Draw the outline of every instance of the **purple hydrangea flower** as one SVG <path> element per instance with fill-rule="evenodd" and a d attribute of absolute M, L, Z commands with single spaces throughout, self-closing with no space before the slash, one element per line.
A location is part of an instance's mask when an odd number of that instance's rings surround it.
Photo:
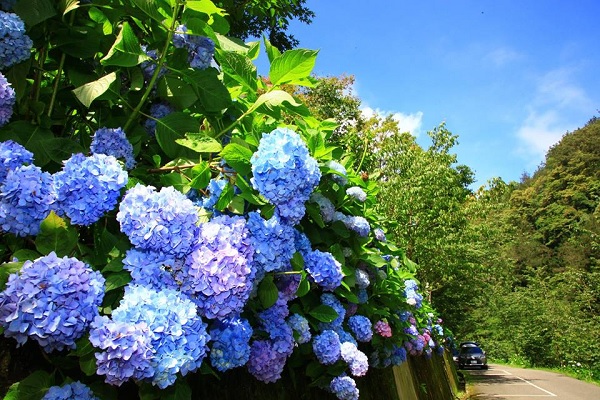
<path fill-rule="evenodd" d="M 82 337 L 93 320 L 98 314 L 98 308 L 103 300 L 105 280 L 101 274 L 75 258 L 64 257 L 60 258 L 54 252 L 33 261 L 26 261 L 18 274 L 10 275 L 6 288 L 0 295 L 0 324 L 5 328 L 4 335 L 8 337 L 14 337 L 21 346 L 28 338 L 37 341 L 46 352 L 68 348 L 75 348 L 75 341 Z"/>
<path fill-rule="evenodd" d="M 346 194 L 351 197 L 362 203 L 366 201 L 367 197 L 367 195 L 365 191 L 361 188 L 357 186 L 356 186 L 351 187 L 346 189 Z"/>
<path fill-rule="evenodd" d="M 327 162 L 326 166 L 338 173 L 333 173 L 330 175 L 332 180 L 342 186 L 345 186 L 348 182 L 347 177 L 347 172 L 345 167 L 336 161 L 331 161 Z"/>
<path fill-rule="evenodd" d="M 307 319 L 299 314 L 293 314 L 288 318 L 287 323 L 292 329 L 295 333 L 295 339 L 298 344 L 302 344 L 310 342 L 312 336 L 310 331 L 310 327 Z"/>
<path fill-rule="evenodd" d="M 185 261 L 186 267 L 177 277 L 178 281 L 182 282 L 182 291 L 190 296 L 199 307 L 199 312 L 208 319 L 221 319 L 241 312 L 250 295 L 256 273 L 252 266 L 253 249 L 250 241 L 245 219 L 239 216 L 233 217 L 224 215 L 215 218 L 208 222 L 201 224 L 197 240 Z"/>
<path fill-rule="evenodd" d="M 0 70 L 4 70 L 29 58 L 33 44 L 32 40 L 25 34 L 25 24 L 17 14 L 0 11 Z"/>
<path fill-rule="evenodd" d="M 0 183 L 4 181 L 9 171 L 13 170 L 22 165 L 32 163 L 33 159 L 33 154 L 21 145 L 11 140 L 0 142 Z"/>
<path fill-rule="evenodd" d="M 292 328 L 288 324 L 284 323 L 289 314 L 289 310 L 286 301 L 280 294 L 278 299 L 274 305 L 263 311 L 258 314 L 258 319 L 260 323 L 260 328 L 268 334 L 274 350 L 283 354 L 287 357 L 292 353 L 294 345 L 294 340 Z"/>
<path fill-rule="evenodd" d="M 333 378 L 330 384 L 330 390 L 336 395 L 339 400 L 359 400 L 359 391 L 354 380 L 350 376 L 343 375 Z"/>
<path fill-rule="evenodd" d="M 52 176 L 35 165 L 19 166 L 8 173 L 0 188 L 0 227 L 2 231 L 12 233 L 18 236 L 37 235 L 40 230 L 40 224 L 49 214 L 56 200 L 56 196 L 52 186 Z"/>
<path fill-rule="evenodd" d="M 335 207 L 329 199 L 319 192 L 315 192 L 310 196 L 310 201 L 315 203 L 319 206 L 322 219 L 325 223 L 332 222 L 335 212 Z"/>
<path fill-rule="evenodd" d="M 276 350 L 272 341 L 268 340 L 258 340 L 253 342 L 251 346 L 250 357 L 247 366 L 248 371 L 257 379 L 266 383 L 273 383 L 280 379 L 287 360 L 287 355 Z"/>
<path fill-rule="evenodd" d="M 104 127 L 99 129 L 94 133 L 90 147 L 91 153 L 94 154 L 102 154 L 111 155 L 118 159 L 124 159 L 126 169 L 132 169 L 135 165 L 133 150 L 133 147 L 127 138 L 125 133 L 122 128 L 106 128 Z"/>
<path fill-rule="evenodd" d="M 276 275 L 275 279 L 275 283 L 278 289 L 280 294 L 286 301 L 290 301 L 298 297 L 296 294 L 299 287 L 301 281 L 301 277 L 300 272 L 296 274 L 282 274 Z"/>
<path fill-rule="evenodd" d="M 313 351 L 318 360 L 321 364 L 328 365 L 333 364 L 341 358 L 341 345 L 338 334 L 331 330 L 324 330 L 323 332 L 313 338 Z"/>
<path fill-rule="evenodd" d="M 133 248 L 127 251 L 126 256 L 123 260 L 123 267 L 130 272 L 132 279 L 131 283 L 149 287 L 160 291 L 162 288 L 179 289 L 180 285 L 175 278 L 175 274 L 183 268 L 183 260 L 177 259 L 175 256 L 161 252 L 149 251 Z"/>
<path fill-rule="evenodd" d="M 309 198 L 319 181 L 321 174 L 315 159 L 311 157 L 303 140 L 296 132 L 286 128 L 280 128 L 264 135 L 260 141 L 258 149 L 251 158 L 253 176 L 252 181 L 253 187 L 272 203 L 276 205 L 276 210 L 284 222 L 294 225 L 301 220 L 305 212 L 304 204 Z"/>
<path fill-rule="evenodd" d="M 154 187 L 139 184 L 127 191 L 120 204 L 117 216 L 122 232 L 128 236 L 131 243 L 141 249 L 159 252 L 159 251 L 179 257 L 183 257 L 188 254 L 196 239 L 198 216 L 197 207 L 184 195 L 172 187 L 164 187 L 157 193 Z"/>
<path fill-rule="evenodd" d="M 347 363 L 349 368 L 352 375 L 358 377 L 363 376 L 367 373 L 369 365 L 368 361 L 368 357 L 361 351 L 357 348 L 356 344 L 349 342 L 344 342 L 341 346 L 341 358 Z"/>
<path fill-rule="evenodd" d="M 72 224 L 88 226 L 99 220 L 105 213 L 114 209 L 120 196 L 120 190 L 127 184 L 128 174 L 119 163 L 115 157 L 103 154 L 97 154 L 87 157 L 79 153 L 73 155 L 64 162 L 63 170 L 54 174 L 54 185 L 57 195 L 57 210 L 59 214 L 66 214 L 70 219 Z"/>
<path fill-rule="evenodd" d="M 234 316 L 216 322 L 214 326 L 210 331 L 211 340 L 213 344 L 210 353 L 210 359 L 213 367 L 222 372 L 237 367 L 243 366 L 248 362 L 250 355 L 250 347 L 249 342 L 254 331 L 247 320 L 238 316 Z"/>
<path fill-rule="evenodd" d="M 149 112 L 152 118 L 148 118 L 144 123 L 144 127 L 149 135 L 155 136 L 156 130 L 157 120 L 158 120 L 174 112 L 176 110 L 169 103 L 165 102 L 159 102 L 151 105 Z"/>
<path fill-rule="evenodd" d="M 14 90 L 10 84 L 2 73 L 0 73 L 0 127 L 6 125 L 9 121 L 13 113 L 13 109 L 16 101 L 16 95 Z"/>
<path fill-rule="evenodd" d="M 341 265 L 330 253 L 315 250 L 305 255 L 304 259 L 305 263 L 305 268 L 314 282 L 324 290 L 328 291 L 332 291 L 339 287 L 342 281 L 343 277 Z"/>
<path fill-rule="evenodd" d="M 387 241 L 385 233 L 381 228 L 375 228 L 373 231 L 374 234 L 376 239 L 381 242 L 385 242 Z"/>
<path fill-rule="evenodd" d="M 371 321 L 367 317 L 360 315 L 353 315 L 348 320 L 348 325 L 351 331 L 359 342 L 369 342 L 372 338 L 373 334 L 372 325 Z"/>
<path fill-rule="evenodd" d="M 70 383 L 61 386 L 54 386 L 50 387 L 42 399 L 43 400 L 69 400 L 73 399 L 82 400 L 101 400 L 97 397 L 96 397 L 90 388 L 82 383 L 78 381 Z"/>
<path fill-rule="evenodd" d="M 290 260 L 295 252 L 294 233 L 294 228 L 286 224 L 282 224 L 277 216 L 274 216 L 267 221 L 257 212 L 249 212 L 247 225 L 250 233 L 250 239 L 254 249 L 254 265 L 258 272 L 282 272 L 291 269 Z"/>
<path fill-rule="evenodd" d="M 203 36 L 187 34 L 187 27 L 184 25 L 180 25 L 173 38 L 173 43 L 176 48 L 185 48 L 189 54 L 188 60 L 192 68 L 203 69 L 209 68 L 214 55 L 215 45 L 211 39 Z"/>
<path fill-rule="evenodd" d="M 392 331 L 390 326 L 389 323 L 383 320 L 380 320 L 375 323 L 374 328 L 375 332 L 379 335 L 383 337 L 392 337 Z"/>

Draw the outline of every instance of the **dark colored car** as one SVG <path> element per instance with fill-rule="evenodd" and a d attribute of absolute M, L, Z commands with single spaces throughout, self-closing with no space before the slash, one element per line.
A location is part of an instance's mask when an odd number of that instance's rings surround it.
<path fill-rule="evenodd" d="M 483 369 L 488 369 L 487 358 L 485 353 L 478 345 L 470 344 L 469 345 L 461 346 L 459 351 L 458 360 L 458 365 L 460 369 L 470 368 L 475 367 Z"/>

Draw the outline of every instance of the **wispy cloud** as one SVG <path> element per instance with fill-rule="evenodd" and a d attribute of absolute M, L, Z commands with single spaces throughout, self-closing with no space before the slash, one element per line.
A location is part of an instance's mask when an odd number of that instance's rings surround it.
<path fill-rule="evenodd" d="M 385 116 L 391 115 L 394 120 L 398 122 L 398 126 L 402 132 L 409 132 L 416 137 L 420 134 L 421 126 L 422 126 L 423 112 L 419 111 L 415 113 L 406 114 L 401 112 L 385 111 L 366 106 L 361 108 L 361 111 L 364 117 L 369 118 L 376 115 Z"/>
<path fill-rule="evenodd" d="M 483 59 L 488 61 L 496 67 L 503 67 L 513 63 L 513 62 L 517 61 L 523 57 L 523 55 L 515 50 L 511 48 L 507 47 L 498 47 L 490 50 L 484 55 Z"/>

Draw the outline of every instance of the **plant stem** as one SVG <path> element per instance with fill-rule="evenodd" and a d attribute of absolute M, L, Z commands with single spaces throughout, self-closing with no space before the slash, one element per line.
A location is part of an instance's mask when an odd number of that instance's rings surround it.
<path fill-rule="evenodd" d="M 63 69 L 66 57 L 66 53 L 63 52 L 60 60 L 56 75 L 51 98 L 47 114 L 48 117 L 51 117 L 54 106 L 56 100 L 58 88 L 62 74 Z M 71 12 L 69 26 L 73 26 L 72 25 L 74 21 L 75 15 L 76 10 Z"/>

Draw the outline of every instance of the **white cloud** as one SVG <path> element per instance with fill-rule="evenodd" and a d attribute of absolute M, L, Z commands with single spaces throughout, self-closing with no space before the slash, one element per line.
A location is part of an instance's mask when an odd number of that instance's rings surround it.
<path fill-rule="evenodd" d="M 522 58 L 522 55 L 516 51 L 510 48 L 506 47 L 498 47 L 488 52 L 483 58 L 491 62 L 494 66 L 498 67 L 502 67 L 507 65 Z"/>
<path fill-rule="evenodd" d="M 413 136 L 419 136 L 422 124 L 423 112 L 419 111 L 415 113 L 407 114 L 400 112 L 396 112 L 384 111 L 366 106 L 361 108 L 362 115 L 367 119 L 376 115 L 385 116 L 391 115 L 394 120 L 397 121 L 401 132 L 410 132 Z"/>
<path fill-rule="evenodd" d="M 517 131 L 517 136 L 521 141 L 522 145 L 519 152 L 526 156 L 531 156 L 535 157 L 534 164 L 538 164 L 543 158 L 548 149 L 560 140 L 566 129 L 559 117 L 558 112 L 554 110 L 549 110 L 542 112 L 530 111 L 528 116 Z"/>

